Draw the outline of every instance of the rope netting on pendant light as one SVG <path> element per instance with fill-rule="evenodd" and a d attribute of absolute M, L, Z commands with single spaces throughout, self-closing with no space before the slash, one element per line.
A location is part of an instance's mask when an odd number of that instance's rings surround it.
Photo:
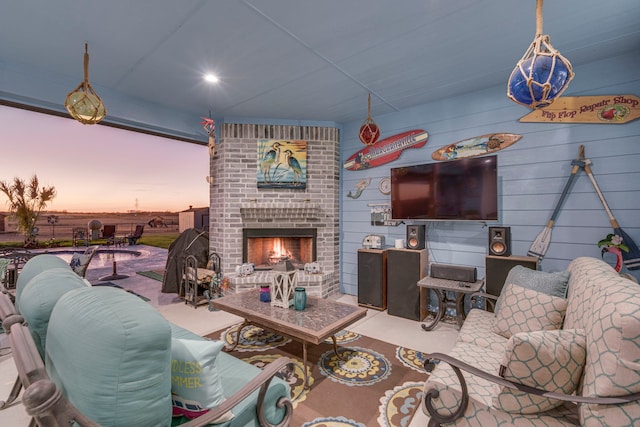
<path fill-rule="evenodd" d="M 380 130 L 377 124 L 373 120 L 371 116 L 371 96 L 369 93 L 368 100 L 368 115 L 366 119 L 361 126 L 359 132 L 359 138 L 363 144 L 368 145 L 372 145 L 376 143 L 380 136 Z"/>
<path fill-rule="evenodd" d="M 515 102 L 533 109 L 542 108 L 549 105 L 564 92 L 574 75 L 570 62 L 564 57 L 551 45 L 549 35 L 543 34 L 543 19 L 542 12 L 543 0 L 537 0 L 536 9 L 536 37 L 511 73 L 508 84 L 508 97 Z"/>
<path fill-rule="evenodd" d="M 106 108 L 101 99 L 94 90 L 89 82 L 89 63 L 88 44 L 85 42 L 84 67 L 84 80 L 74 90 L 67 94 L 64 105 L 71 116 L 78 121 L 84 124 L 95 124 L 101 121 L 106 115 Z"/>

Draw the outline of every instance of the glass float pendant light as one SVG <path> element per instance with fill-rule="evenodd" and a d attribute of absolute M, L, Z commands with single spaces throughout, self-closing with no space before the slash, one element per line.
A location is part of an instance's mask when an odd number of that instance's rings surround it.
<path fill-rule="evenodd" d="M 72 117 L 83 124 L 98 124 L 106 115 L 106 109 L 101 99 L 94 90 L 89 82 L 89 75 L 88 71 L 89 65 L 88 44 L 85 42 L 84 67 L 84 80 L 71 92 L 67 94 L 64 105 Z"/>
<path fill-rule="evenodd" d="M 368 100 L 368 116 L 362 124 L 359 131 L 359 138 L 363 144 L 368 146 L 376 143 L 380 136 L 380 130 L 377 124 L 373 120 L 371 116 L 371 96 L 369 93 Z"/>
<path fill-rule="evenodd" d="M 536 9 L 536 36 L 524 55 L 516 65 L 510 76 L 508 84 L 508 97 L 515 102 L 533 109 L 543 108 L 549 105 L 564 92 L 574 75 L 570 62 L 564 57 L 551 45 L 549 35 L 543 34 L 542 0 L 537 0 Z"/>

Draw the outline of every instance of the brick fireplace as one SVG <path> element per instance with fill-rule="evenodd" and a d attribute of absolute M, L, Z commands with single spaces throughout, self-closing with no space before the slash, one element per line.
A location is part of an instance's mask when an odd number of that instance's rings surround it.
<path fill-rule="evenodd" d="M 266 279 L 266 272 L 258 272 L 246 277 L 234 276 L 235 266 L 248 261 L 245 247 L 246 229 L 258 234 L 267 230 L 270 235 L 281 230 L 284 235 L 293 230 L 314 230 L 315 250 L 311 249 L 311 255 L 320 265 L 322 274 L 314 275 L 298 272 L 299 281 L 311 295 L 326 296 L 339 291 L 339 178 L 340 174 L 339 153 L 339 130 L 335 128 L 315 127 L 237 124 L 225 123 L 220 128 L 220 136 L 214 157 L 210 160 L 210 249 L 221 256 L 223 273 L 229 277 L 235 290 L 257 286 Z M 289 140 L 307 140 L 307 183 L 306 190 L 257 188 L 257 146 L 260 139 Z M 307 260 L 309 255 L 307 250 L 304 255 Z"/>

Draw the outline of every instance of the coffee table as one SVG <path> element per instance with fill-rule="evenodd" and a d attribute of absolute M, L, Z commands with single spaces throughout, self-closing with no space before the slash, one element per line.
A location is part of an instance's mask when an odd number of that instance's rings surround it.
<path fill-rule="evenodd" d="M 307 372 L 307 347 L 309 343 L 318 345 L 331 336 L 333 343 L 334 351 L 339 357 L 335 334 L 360 319 L 366 316 L 367 309 L 355 305 L 351 305 L 328 299 L 308 296 L 305 310 L 297 311 L 292 308 L 284 308 L 272 306 L 259 300 L 259 290 L 255 289 L 226 296 L 212 300 L 211 305 L 217 308 L 244 318 L 244 322 L 238 330 L 235 344 L 229 351 L 233 350 L 238 344 L 242 329 L 249 325 L 255 325 L 281 334 L 301 343 L 303 347 L 303 360 L 305 380 L 305 387 L 309 387 Z"/>

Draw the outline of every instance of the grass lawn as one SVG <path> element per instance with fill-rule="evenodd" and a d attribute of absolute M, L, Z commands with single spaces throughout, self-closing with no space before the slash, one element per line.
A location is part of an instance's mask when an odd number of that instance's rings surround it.
<path fill-rule="evenodd" d="M 169 233 L 165 234 L 144 236 L 138 240 L 138 243 L 151 246 L 168 249 L 170 244 L 178 238 L 180 234 L 179 232 L 174 233 Z M 50 247 L 72 247 L 72 240 L 55 240 L 53 245 Z M 0 243 L 0 248 L 9 247 L 19 248 L 23 246 L 23 241 L 17 242 L 4 242 Z M 89 241 L 91 245 L 106 245 L 106 239 L 98 239 Z M 47 245 L 48 241 L 40 242 L 39 248 L 45 248 L 50 246 Z"/>

